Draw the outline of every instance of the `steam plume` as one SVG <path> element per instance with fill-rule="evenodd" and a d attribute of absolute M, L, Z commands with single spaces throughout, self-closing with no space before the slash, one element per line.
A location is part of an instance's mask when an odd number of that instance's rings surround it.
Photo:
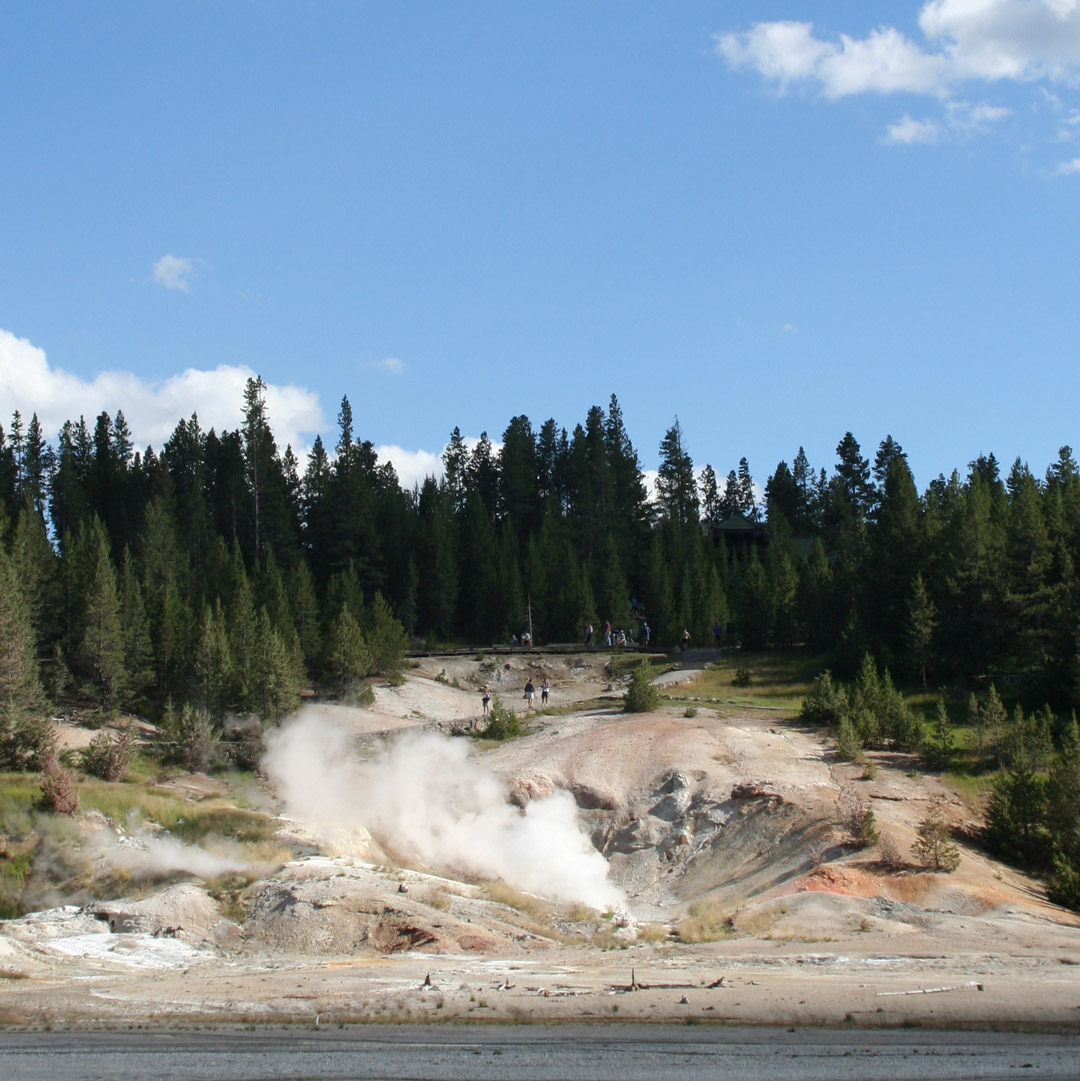
<path fill-rule="evenodd" d="M 430 733 L 402 736 L 374 760 L 362 761 L 354 754 L 347 729 L 305 713 L 269 736 L 263 765 L 285 802 L 289 813 L 316 830 L 324 840 L 339 847 L 362 846 L 369 835 L 400 856 L 419 861 L 433 870 L 499 878 L 518 888 L 560 901 L 580 901 L 597 908 L 610 908 L 625 900 L 620 890 L 608 881 L 608 865 L 582 832 L 573 798 L 563 790 L 529 804 L 523 813 L 508 803 L 504 786 L 491 771 L 469 757 L 468 744 Z"/>

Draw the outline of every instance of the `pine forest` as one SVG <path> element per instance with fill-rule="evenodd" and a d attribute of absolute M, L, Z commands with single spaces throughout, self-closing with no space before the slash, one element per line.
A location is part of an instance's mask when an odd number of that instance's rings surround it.
<path fill-rule="evenodd" d="M 137 451 L 122 412 L 68 421 L 50 444 L 35 415 L 0 427 L 0 692 L 8 769 L 17 768 L 19 717 L 70 694 L 151 717 L 254 715 L 271 724 L 296 708 L 306 686 L 331 697 L 358 693 L 376 672 L 392 678 L 413 645 L 487 648 L 531 627 L 536 643 L 579 643 L 609 622 L 639 644 L 646 624 L 654 650 L 689 644 L 747 650 L 804 650 L 822 658 L 819 688 L 803 707 L 806 718 L 836 726 L 839 747 L 856 756 L 863 745 L 919 748 L 930 765 L 948 766 L 952 737 L 944 701 L 977 730 L 987 767 L 1001 770 L 988 821 L 998 849 L 1031 866 L 1057 866 L 1057 896 L 1076 904 L 1080 892 L 1080 846 L 1074 790 L 1080 792 L 1080 748 L 1073 714 L 1080 697 L 1080 471 L 1067 445 L 1042 473 L 983 454 L 918 491 L 903 448 L 890 435 L 866 453 L 851 432 L 841 434 L 834 463 L 812 465 L 800 446 L 757 487 L 745 457 L 726 473 L 691 462 L 677 418 L 661 441 L 655 490 L 650 490 L 615 397 L 568 430 L 550 418 L 536 429 L 527 416 L 512 417 L 498 438 L 467 442 L 455 427 L 443 456 L 444 472 L 410 491 L 357 433 L 350 402 L 342 398 L 333 448 L 316 438 L 305 463 L 275 442 L 262 380 L 250 379 L 237 431 L 203 431 L 196 416 L 180 420 L 164 446 Z M 895 688 L 897 683 L 941 694 L 941 723 L 913 722 Z"/>

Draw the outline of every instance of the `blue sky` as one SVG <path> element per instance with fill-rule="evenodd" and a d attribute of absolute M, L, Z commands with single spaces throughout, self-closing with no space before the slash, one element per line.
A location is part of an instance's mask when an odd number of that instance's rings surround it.
<path fill-rule="evenodd" d="M 932 0 L 928 2 L 499 3 L 71 2 L 12 0 L 0 11 L 0 419 L 37 410 L 51 439 L 65 417 L 123 409 L 138 438 L 158 446 L 180 417 L 197 410 L 205 427 L 237 426 L 244 378 L 258 372 L 270 386 L 270 420 L 280 440 L 305 449 L 318 431 L 332 447 L 341 395 L 350 397 L 358 435 L 385 449 L 407 482 L 433 466 L 453 426 L 497 438 L 514 414 L 572 427 L 615 392 L 644 467 L 656 468 L 659 442 L 677 414 L 695 464 L 726 474 L 744 454 L 759 485 L 803 444 L 813 466 L 832 468 L 839 438 L 851 429 L 869 456 L 888 433 L 905 447 L 920 486 L 985 452 L 1026 459 L 1040 475 L 1064 443 L 1078 446 L 1076 353 L 1080 301 L 1080 0 Z"/>

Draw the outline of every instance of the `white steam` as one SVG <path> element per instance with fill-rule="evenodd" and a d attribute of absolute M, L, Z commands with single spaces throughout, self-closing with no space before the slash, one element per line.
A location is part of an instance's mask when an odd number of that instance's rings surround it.
<path fill-rule="evenodd" d="M 403 736 L 374 760 L 363 761 L 354 753 L 347 729 L 303 712 L 294 721 L 269 735 L 263 765 L 292 815 L 316 831 L 325 841 L 343 847 L 363 843 L 368 834 L 401 857 L 418 861 L 435 871 L 499 878 L 520 889 L 559 901 L 580 901 L 598 909 L 612 908 L 625 900 L 620 890 L 608 880 L 608 865 L 582 832 L 574 799 L 563 790 L 529 803 L 523 813 L 507 801 L 505 787 L 490 770 L 470 758 L 467 743 L 430 733 Z"/>
<path fill-rule="evenodd" d="M 232 872 L 244 872 L 250 869 L 251 863 L 240 856 L 216 854 L 198 846 L 185 843 L 174 838 L 137 834 L 134 843 L 117 845 L 110 848 L 107 858 L 115 865 L 136 873 L 149 875 L 183 872 L 205 879 Z"/>
<path fill-rule="evenodd" d="M 141 828 L 129 833 L 122 832 L 118 836 L 109 831 L 94 832 L 87 837 L 90 853 L 113 866 L 139 877 L 151 877 L 182 872 L 204 879 L 208 879 L 231 872 L 245 872 L 251 869 L 251 862 L 238 853 L 228 853 L 228 842 L 221 840 L 222 852 L 212 852 L 199 846 L 188 844 L 168 835 L 162 835 Z"/>

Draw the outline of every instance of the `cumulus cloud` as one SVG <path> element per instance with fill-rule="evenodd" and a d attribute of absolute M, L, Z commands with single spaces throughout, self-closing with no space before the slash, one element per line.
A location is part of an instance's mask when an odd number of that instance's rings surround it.
<path fill-rule="evenodd" d="M 392 375 L 401 375 L 405 370 L 405 365 L 403 361 L 395 357 L 387 357 L 382 359 L 370 361 L 363 366 L 367 369 L 373 369 L 380 370 Z"/>
<path fill-rule="evenodd" d="M 393 466 L 398 476 L 401 487 L 406 490 L 410 490 L 417 485 L 422 485 L 427 477 L 433 477 L 437 480 L 443 476 L 444 468 L 441 454 L 422 450 L 411 451 L 396 445 L 380 445 L 375 448 L 379 461 L 389 461 Z"/>
<path fill-rule="evenodd" d="M 98 372 L 91 381 L 50 365 L 43 350 L 5 330 L 0 330 L 0 400 L 7 414 L 17 409 L 27 418 L 36 411 L 47 439 L 53 440 L 65 420 L 86 416 L 88 424 L 103 411 L 112 415 L 122 409 L 137 446 L 153 445 L 158 450 L 171 434 L 179 420 L 197 412 L 202 429 L 235 429 L 241 424 L 244 384 L 257 374 L 245 366 L 221 366 L 207 370 L 191 368 L 163 380 L 149 381 L 133 373 L 118 370 Z M 293 385 L 267 384 L 266 399 L 270 423 L 281 449 L 290 444 L 298 454 L 327 423 L 315 392 Z"/>
<path fill-rule="evenodd" d="M 50 365 L 43 349 L 0 328 L 0 423 L 6 428 L 12 411 L 19 410 L 25 422 L 36 411 L 47 441 L 53 442 L 64 421 L 85 417 L 89 425 L 103 410 L 111 416 L 122 409 L 137 447 L 161 449 L 180 420 L 197 413 L 202 429 L 235 430 L 242 422 L 242 402 L 246 381 L 257 374 L 245 366 L 219 366 L 213 369 L 189 369 L 161 381 L 148 381 L 133 373 L 116 370 L 99 372 L 91 381 Z M 288 445 L 303 460 L 317 432 L 331 448 L 336 440 L 327 431 L 327 420 L 316 393 L 300 386 L 268 383 L 265 393 L 270 424 L 281 451 Z M 404 490 L 410 490 L 430 476 L 440 480 L 443 475 L 442 451 L 410 450 L 392 443 L 375 447 L 379 462 L 391 462 Z M 479 440 L 466 436 L 465 445 L 471 451 Z M 500 453 L 502 444 L 492 443 L 494 453 Z"/>
<path fill-rule="evenodd" d="M 931 120 L 918 120 L 905 113 L 899 120 L 888 126 L 883 142 L 887 144 L 895 144 L 910 145 L 920 143 L 934 143 L 940 141 L 944 133 L 942 126 Z"/>
<path fill-rule="evenodd" d="M 875 30 L 867 38 L 859 40 L 842 33 L 837 41 L 828 41 L 815 36 L 813 23 L 788 21 L 756 24 L 749 32 L 716 35 L 717 52 L 734 68 L 751 68 L 783 90 L 800 83 L 818 87 L 827 98 L 836 98 L 868 92 L 889 93 L 904 91 L 938 94 L 943 92 L 947 83 L 948 63 L 944 56 L 928 54 L 899 31 L 887 27 Z"/>
<path fill-rule="evenodd" d="M 984 133 L 992 127 L 1012 115 L 1012 111 L 1005 107 L 956 101 L 947 104 L 942 120 L 926 119 L 916 119 L 907 114 L 888 128 L 882 141 L 887 144 L 910 145 L 920 143 L 936 143 L 951 137 L 959 138 Z"/>
<path fill-rule="evenodd" d="M 1053 175 L 1058 176 L 1074 175 L 1080 172 L 1080 158 L 1075 158 L 1067 161 L 1059 163 L 1053 171 Z"/>
<path fill-rule="evenodd" d="M 717 34 L 715 38 L 717 52 L 734 68 L 752 68 L 784 90 L 794 83 L 816 79 L 823 61 L 835 47 L 814 37 L 812 23 L 793 21 L 758 22 L 751 30 L 744 33 Z"/>
<path fill-rule="evenodd" d="M 1080 0 L 927 0 L 917 14 L 922 41 L 915 40 L 894 27 L 882 25 L 861 38 L 845 34 L 825 35 L 810 22 L 788 21 L 759 22 L 748 30 L 716 34 L 715 51 L 733 69 L 755 71 L 781 94 L 796 86 L 812 90 L 831 100 L 868 93 L 925 95 L 947 102 L 943 120 L 918 120 L 907 114 L 889 128 L 882 142 L 889 144 L 933 143 L 947 137 L 984 133 L 1011 113 L 1001 106 L 986 104 L 974 106 L 951 100 L 959 87 L 969 83 L 1049 83 L 1071 88 L 1080 85 Z M 1044 89 L 1045 100 L 1061 105 L 1057 96 Z"/>
<path fill-rule="evenodd" d="M 169 290 L 191 292 L 201 261 L 197 259 L 166 254 L 153 265 L 151 280 Z"/>
<path fill-rule="evenodd" d="M 947 58 L 954 77 L 963 79 L 1036 81 L 1044 79 L 1074 85 L 1080 70 L 1080 2 L 1076 0 L 930 0 L 919 12 L 919 25 L 927 39 L 938 46 Z"/>
<path fill-rule="evenodd" d="M 760 22 L 747 31 L 716 34 L 716 50 L 734 68 L 751 68 L 782 89 L 799 82 L 815 85 L 829 98 L 868 92 L 942 94 L 952 85 L 968 80 L 1052 81 L 1074 86 L 1080 76 L 1080 0 L 930 0 L 919 11 L 918 22 L 926 42 L 917 43 L 894 27 L 882 26 L 861 39 L 840 33 L 834 41 L 817 35 L 813 23 L 789 21 Z"/>

